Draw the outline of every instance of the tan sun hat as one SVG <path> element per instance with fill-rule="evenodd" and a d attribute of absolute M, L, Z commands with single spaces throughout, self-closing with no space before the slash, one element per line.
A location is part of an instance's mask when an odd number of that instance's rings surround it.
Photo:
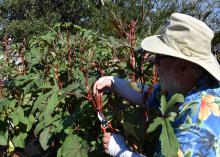
<path fill-rule="evenodd" d="M 173 13 L 170 18 L 170 24 L 166 28 L 164 33 L 159 35 L 151 36 L 146 38 L 142 41 L 141 45 L 143 49 L 149 52 L 166 55 L 172 56 L 186 60 L 190 61 L 199 65 L 205 69 L 218 80 L 220 81 L 220 66 L 213 54 L 211 52 L 211 41 L 214 36 L 213 31 L 203 22 L 199 20 L 188 15 L 183 14 L 179 13 Z"/>

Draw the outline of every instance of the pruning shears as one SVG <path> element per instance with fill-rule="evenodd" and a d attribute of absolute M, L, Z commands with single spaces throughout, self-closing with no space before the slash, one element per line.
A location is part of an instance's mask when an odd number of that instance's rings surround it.
<path fill-rule="evenodd" d="M 112 126 L 111 121 L 108 121 L 106 117 L 105 117 L 103 113 L 103 109 L 101 108 L 103 108 L 102 101 L 102 96 L 99 92 L 96 96 L 96 103 L 97 107 L 96 105 L 98 119 L 100 120 L 101 124 L 101 129 L 103 133 L 106 133 L 107 128 L 108 129 L 112 132 L 116 131 L 115 130 Z"/>
<path fill-rule="evenodd" d="M 99 112 L 97 113 L 98 115 L 98 119 L 100 120 L 101 124 L 101 129 L 103 133 L 106 133 L 106 129 L 108 129 L 112 132 L 116 131 L 115 130 L 112 126 L 111 121 L 108 121 L 104 115 L 103 112 Z"/>

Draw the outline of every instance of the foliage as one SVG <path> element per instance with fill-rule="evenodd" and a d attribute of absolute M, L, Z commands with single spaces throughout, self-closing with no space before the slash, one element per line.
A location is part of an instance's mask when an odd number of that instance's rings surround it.
<path fill-rule="evenodd" d="M 143 31 L 145 36 L 154 34 L 158 29 L 167 19 L 172 12 L 182 12 L 197 17 L 205 22 L 215 30 L 219 29 L 218 24 L 220 19 L 219 14 L 219 10 L 220 2 L 215 0 L 198 0 L 194 1 L 190 0 L 169 0 L 165 1 L 161 0 L 112 0 L 87 0 L 83 1 L 69 0 L 68 1 L 62 0 L 43 0 L 45 1 L 37 0 L 2 0 L 0 3 L 0 9 L 1 11 L 0 16 L 1 26 L 4 30 L 0 33 L 8 32 L 15 40 L 20 42 L 24 37 L 27 41 L 34 35 L 38 35 L 46 32 L 49 30 L 49 26 L 53 26 L 57 23 L 61 23 L 70 22 L 84 27 L 88 29 L 116 37 L 126 37 L 125 32 L 129 31 L 129 24 L 131 20 L 136 19 L 141 22 L 139 23 L 137 30 L 138 35 L 142 35 Z"/>
<path fill-rule="evenodd" d="M 102 35 L 99 35 L 93 31 L 84 29 L 79 26 L 68 23 L 64 25 L 58 24 L 45 35 L 33 37 L 26 46 L 24 62 L 17 65 L 13 62 L 13 57 L 9 55 L 7 59 L 2 59 L 1 64 L 1 70 L 0 74 L 3 79 L 4 85 L 3 97 L 0 101 L 1 107 L 1 132 L 0 136 L 1 140 L 1 145 L 9 149 L 9 143 L 11 143 L 13 149 L 22 148 L 26 148 L 31 139 L 38 139 L 41 146 L 45 151 L 54 150 L 59 150 L 58 156 L 67 156 L 74 153 L 77 155 L 87 154 L 92 155 L 103 153 L 101 143 L 101 133 L 97 125 L 99 124 L 91 101 L 91 90 L 92 83 L 100 77 L 102 70 L 107 75 L 118 75 L 126 78 L 126 73 L 130 73 L 126 54 L 130 49 L 129 44 L 120 40 Z M 121 99 L 117 96 L 109 95 L 109 98 L 114 96 L 114 100 L 111 100 L 106 97 L 103 99 L 104 103 L 104 112 L 107 113 L 115 112 L 123 104 Z M 1 54 L 16 52 L 20 54 L 17 59 L 22 59 L 21 54 L 22 51 L 21 44 L 12 44 L 10 50 L 4 50 Z M 69 149 L 69 142 L 74 141 L 79 142 L 71 145 L 71 152 Z M 68 29 L 74 30 L 75 34 L 71 34 Z M 83 146 L 79 148 L 79 143 Z M 60 31 L 67 28 L 66 31 Z"/>
<path fill-rule="evenodd" d="M 184 101 L 184 96 L 180 94 L 176 94 L 171 97 L 171 98 L 167 103 L 166 98 L 164 95 L 161 98 L 161 104 L 160 102 L 161 107 L 160 109 L 162 116 L 160 117 L 156 117 L 153 122 L 149 127 L 147 131 L 149 133 L 153 131 L 159 126 L 161 125 L 162 127 L 162 129 L 160 137 L 161 146 L 162 154 L 167 157 L 173 157 L 177 156 L 177 154 L 179 147 L 179 143 L 175 135 L 171 122 L 174 122 L 175 118 L 177 114 L 175 111 L 175 106 L 173 106 L 177 103 L 183 103 Z"/>
<path fill-rule="evenodd" d="M 88 150 L 88 146 L 86 142 L 79 138 L 78 136 L 70 134 L 66 139 L 64 142 L 60 151 L 60 155 L 61 154 L 66 157 L 73 157 L 71 156 L 80 157 L 87 157 L 88 155 L 87 151 L 85 150 Z"/>
<path fill-rule="evenodd" d="M 134 53 L 135 63 L 131 65 L 128 53 L 132 53 L 134 47 L 138 47 L 141 38 L 159 33 L 162 29 L 161 25 L 173 11 L 182 12 L 198 17 L 216 29 L 215 25 L 219 23 L 219 2 L 202 0 L 197 1 L 185 0 L 169 1 L 155 0 L 130 0 L 126 1 L 122 0 L 113 1 L 105 0 L 80 1 L 70 0 L 47 0 L 43 1 L 37 0 L 1 0 L 0 5 L 1 36 L 6 32 L 13 37 L 15 43 L 8 49 L 4 46 L 5 42 L 3 37 L 3 46 L 0 53 L 0 78 L 4 87 L 0 86 L 0 110 L 1 114 L 0 121 L 1 128 L 0 137 L 1 153 L 8 154 L 19 149 L 26 150 L 32 141 L 36 140 L 41 146 L 38 152 L 44 155 L 52 152 L 51 156 L 101 156 L 106 156 L 103 151 L 101 143 L 102 136 L 96 114 L 92 105 L 94 99 L 90 90 L 94 81 L 103 75 L 116 75 L 131 80 L 135 74 L 136 79 L 142 83 L 152 84 L 152 70 L 147 62 L 143 61 L 144 55 Z M 144 106 L 132 105 L 118 97 L 118 95 L 109 93 L 103 98 L 104 112 L 113 123 L 116 128 L 123 132 L 130 145 L 135 144 L 134 150 L 143 152 L 144 138 L 138 138 L 145 135 L 145 117 L 139 115 L 144 115 Z M 176 141 L 170 122 L 175 118 L 175 113 L 168 110 L 171 108 L 165 108 L 166 100 L 161 103 L 162 117 L 157 117 L 150 127 L 151 132 L 158 126 L 162 125 L 161 142 L 164 156 L 175 151 L 166 152 Z M 131 82 L 130 86 L 135 89 L 140 90 L 135 83 Z M 11 52 L 17 52 L 18 56 L 13 56 Z M 145 77 L 142 68 L 147 69 Z M 171 106 L 176 102 L 168 102 Z M 168 143 L 169 138 L 174 140 Z M 132 27 L 134 31 L 132 35 L 131 31 Z"/>

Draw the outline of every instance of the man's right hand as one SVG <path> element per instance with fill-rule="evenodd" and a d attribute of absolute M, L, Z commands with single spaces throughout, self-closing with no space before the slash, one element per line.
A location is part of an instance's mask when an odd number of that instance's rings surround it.
<path fill-rule="evenodd" d="M 95 82 L 95 83 L 93 87 L 93 94 L 96 95 L 99 93 L 99 94 L 103 95 L 103 93 L 112 88 L 113 80 L 113 76 L 105 76 L 100 78 Z"/>

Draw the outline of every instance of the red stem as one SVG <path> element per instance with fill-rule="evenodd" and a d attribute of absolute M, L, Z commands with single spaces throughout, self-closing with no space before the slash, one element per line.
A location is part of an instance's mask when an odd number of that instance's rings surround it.
<path fill-rule="evenodd" d="M 69 39 L 70 41 L 69 37 L 70 39 L 70 34 L 68 30 L 67 32 L 67 36 L 66 34 L 67 39 L 67 43 L 68 53 L 68 64 L 71 65 L 71 55 L 72 55 L 70 47 L 70 43 Z"/>
<path fill-rule="evenodd" d="M 87 70 L 86 70 L 82 68 L 81 71 L 83 72 L 85 80 L 85 84 L 87 92 L 87 99 L 92 102 L 94 108 L 96 109 L 96 105 L 97 106 L 93 98 L 92 97 L 88 82 Z"/>
<path fill-rule="evenodd" d="M 24 54 L 24 44 L 22 44 L 21 47 L 20 51 L 21 65 L 21 74 L 23 75 L 25 72 L 25 67 Z"/>
<path fill-rule="evenodd" d="M 129 41 L 130 39 L 130 44 L 133 48 L 135 45 L 136 38 L 135 36 L 136 22 L 138 21 L 132 20 L 130 23 L 130 33 L 129 38 L 130 36 Z M 135 62 L 134 53 L 134 49 L 132 48 L 130 52 L 130 63 L 133 68 L 134 70 L 135 68 Z M 132 72 L 132 81 L 134 82 L 136 79 L 135 74 L 136 73 Z"/>
<path fill-rule="evenodd" d="M 59 89 L 61 89 L 63 84 L 59 78 L 59 65 L 57 65 L 59 64 L 55 65 L 54 72 L 55 70 L 55 78 L 57 81 Z"/>
<path fill-rule="evenodd" d="M 66 38 L 67 42 L 68 56 L 68 81 L 72 80 L 71 79 L 71 72 L 72 58 L 72 52 L 70 46 L 70 34 L 68 30 L 66 36 L 67 40 Z"/>
<path fill-rule="evenodd" d="M 155 85 L 157 83 L 158 79 L 158 75 L 156 69 L 156 65 L 154 65 L 153 70 L 153 85 Z"/>
<path fill-rule="evenodd" d="M 1 79 L 0 82 L 0 99 L 4 97 L 3 94 L 3 87 L 4 83 Z"/>
<path fill-rule="evenodd" d="M 142 23 L 144 26 L 144 17 L 145 19 L 144 10 L 144 1 L 142 1 L 142 6 L 141 13 Z"/>

